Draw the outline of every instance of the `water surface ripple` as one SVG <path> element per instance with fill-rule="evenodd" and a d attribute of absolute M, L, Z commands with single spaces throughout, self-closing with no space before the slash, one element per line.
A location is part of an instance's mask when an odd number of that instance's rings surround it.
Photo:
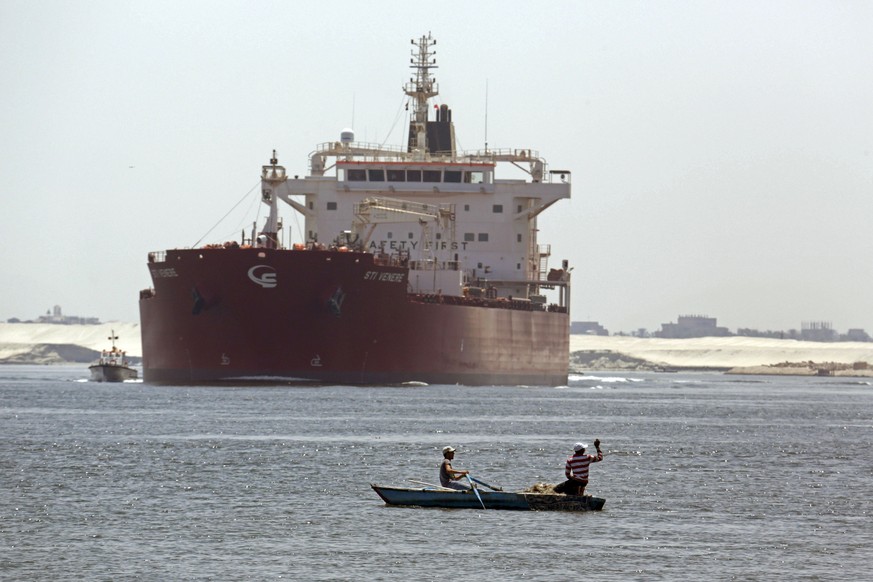
<path fill-rule="evenodd" d="M 451 570 L 470 581 L 570 579 L 579 566 L 594 580 L 840 580 L 868 578 L 873 538 L 873 388 L 867 382 L 833 378 L 729 377 L 717 374 L 651 374 L 574 376 L 568 387 L 159 387 L 140 383 L 96 384 L 81 381 L 87 371 L 74 367 L 0 367 L 0 578 L 12 580 L 70 579 L 103 580 L 443 580 Z M 369 487 L 370 482 L 405 485 L 408 479 L 435 482 L 442 445 L 458 446 L 455 465 L 510 490 L 562 479 L 563 460 L 574 441 L 597 438 L 603 441 L 606 461 L 592 467 L 591 492 L 608 499 L 604 512 L 584 514 L 393 508 L 385 506 Z"/>

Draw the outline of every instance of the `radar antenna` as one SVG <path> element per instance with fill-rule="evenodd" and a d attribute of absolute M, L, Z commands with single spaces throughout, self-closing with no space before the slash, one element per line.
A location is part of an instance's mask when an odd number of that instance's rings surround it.
<path fill-rule="evenodd" d="M 429 32 L 427 36 L 423 36 L 410 42 L 418 48 L 411 51 L 412 56 L 410 68 L 415 69 L 416 73 L 404 87 L 405 94 L 413 98 L 413 112 L 409 130 L 409 151 L 423 154 L 427 151 L 426 140 L 426 129 L 428 117 L 428 103 L 429 99 L 439 94 L 438 87 L 434 78 L 431 74 L 430 69 L 437 68 L 435 56 L 437 51 L 431 49 L 436 43 Z"/>

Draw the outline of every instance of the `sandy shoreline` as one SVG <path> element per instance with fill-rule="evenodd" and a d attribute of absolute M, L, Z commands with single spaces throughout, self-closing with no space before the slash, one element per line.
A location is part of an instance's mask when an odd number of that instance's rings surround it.
<path fill-rule="evenodd" d="M 873 376 L 871 369 L 851 369 L 856 362 L 873 368 L 873 343 L 859 342 L 828 343 L 745 337 L 719 337 L 684 339 L 641 338 L 614 336 L 572 335 L 570 341 L 571 367 L 577 370 L 634 370 L 679 371 L 705 370 L 739 374 L 820 375 L 819 369 L 828 369 L 834 376 Z"/>
<path fill-rule="evenodd" d="M 701 370 L 743 374 L 818 375 L 822 369 L 830 369 L 830 375 L 873 376 L 873 343 L 853 342 L 827 343 L 744 337 L 719 337 L 683 339 L 640 338 L 619 336 L 570 335 L 570 370 L 574 372 L 603 370 L 646 371 L 688 371 Z M 97 352 L 110 346 L 109 337 L 113 329 L 119 338 L 117 344 L 135 359 L 142 356 L 139 323 L 108 322 L 96 325 L 68 325 L 0 323 L 0 363 L 57 363 L 89 360 L 88 351 Z M 851 369 L 853 364 L 857 367 L 868 365 L 868 369 Z"/>
<path fill-rule="evenodd" d="M 94 361 L 101 350 L 111 348 L 111 342 L 109 338 L 113 331 L 118 338 L 115 344 L 133 358 L 141 358 L 141 337 L 138 323 L 108 322 L 94 325 L 70 325 L 11 323 L 0 323 L 0 363 L 33 364 L 46 364 Z"/>

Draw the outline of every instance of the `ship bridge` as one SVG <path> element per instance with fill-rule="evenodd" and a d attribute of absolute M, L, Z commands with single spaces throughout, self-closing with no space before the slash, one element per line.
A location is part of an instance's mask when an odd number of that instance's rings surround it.
<path fill-rule="evenodd" d="M 279 231 L 276 203 L 280 199 L 305 218 L 296 238 L 307 244 L 348 244 L 348 234 L 356 219 L 356 211 L 366 199 L 396 199 L 429 205 L 451 204 L 455 207 L 454 234 L 450 239 L 440 231 L 429 233 L 415 221 L 387 221 L 370 225 L 364 252 L 401 254 L 406 261 L 459 266 L 463 281 L 494 282 L 503 296 L 525 297 L 542 287 L 567 285 L 569 277 L 547 282 L 551 247 L 538 241 L 537 217 L 558 201 L 571 198 L 571 172 L 564 170 L 549 170 L 545 160 L 536 149 L 524 148 L 459 151 L 454 147 L 454 114 L 448 106 L 433 107 L 429 101 L 439 93 L 430 71 L 435 67 L 432 39 L 428 36 L 413 42 L 413 75 L 403 89 L 410 100 L 410 121 L 407 144 L 401 147 L 355 141 L 353 130 L 342 130 L 339 140 L 321 143 L 311 152 L 308 176 L 288 178 L 274 157 L 263 171 L 262 200 L 272 206 L 266 234 Z"/>

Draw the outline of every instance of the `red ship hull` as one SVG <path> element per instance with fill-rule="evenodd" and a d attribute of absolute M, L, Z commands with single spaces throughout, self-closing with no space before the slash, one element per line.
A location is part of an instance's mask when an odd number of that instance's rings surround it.
<path fill-rule="evenodd" d="M 155 288 L 142 292 L 140 302 L 144 381 L 153 383 L 204 384 L 236 380 L 276 381 L 290 379 L 349 384 L 454 383 L 473 385 L 564 385 L 567 381 L 569 349 L 569 315 L 563 310 L 535 310 L 509 302 L 415 295 L 407 292 L 407 268 L 397 265 L 380 264 L 370 253 L 246 248 L 169 250 L 165 258 L 150 256 L 149 265 Z"/>

